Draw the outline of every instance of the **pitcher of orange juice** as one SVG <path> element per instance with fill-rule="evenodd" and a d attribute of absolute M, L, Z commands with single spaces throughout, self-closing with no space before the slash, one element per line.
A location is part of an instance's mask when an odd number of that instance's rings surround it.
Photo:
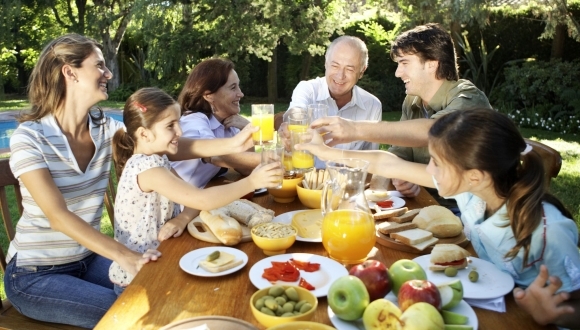
<path fill-rule="evenodd" d="M 330 180 L 325 184 L 322 194 L 321 209 L 324 216 L 321 229 L 323 246 L 331 258 L 343 264 L 355 264 L 363 262 L 374 246 L 376 239 L 375 224 L 366 199 L 363 194 L 369 162 L 359 159 L 340 159 L 332 161 L 328 161 L 326 169 L 330 176 Z"/>

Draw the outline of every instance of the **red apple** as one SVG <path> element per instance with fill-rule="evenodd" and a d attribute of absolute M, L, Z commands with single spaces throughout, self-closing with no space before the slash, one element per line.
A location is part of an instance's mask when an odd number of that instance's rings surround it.
<path fill-rule="evenodd" d="M 370 302 L 380 298 L 384 298 L 391 290 L 391 283 L 389 277 L 388 271 L 385 265 L 379 261 L 375 260 L 367 260 L 362 263 L 351 268 L 349 274 L 357 277 L 362 280 L 366 287 L 370 297 Z"/>
<path fill-rule="evenodd" d="M 416 303 L 421 302 L 429 303 L 438 310 L 441 310 L 441 297 L 437 286 L 432 282 L 425 280 L 410 280 L 403 283 L 399 291 L 398 300 L 399 308 L 404 312 L 407 308 Z"/>

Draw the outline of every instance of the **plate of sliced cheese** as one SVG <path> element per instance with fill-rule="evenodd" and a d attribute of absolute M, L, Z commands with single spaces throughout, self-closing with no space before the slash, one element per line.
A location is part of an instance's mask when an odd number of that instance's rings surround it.
<path fill-rule="evenodd" d="M 298 234 L 296 238 L 297 241 L 310 242 L 322 242 L 321 233 L 321 228 L 323 216 L 320 209 L 313 209 L 309 210 L 301 210 L 284 213 L 277 216 L 272 221 L 276 222 L 294 225 L 298 229 Z"/>
<path fill-rule="evenodd" d="M 190 274 L 203 277 L 214 277 L 226 275 L 234 272 L 244 267 L 248 261 L 248 256 L 242 251 L 234 248 L 224 247 L 207 247 L 188 252 L 180 260 L 179 264 L 181 269 Z"/>

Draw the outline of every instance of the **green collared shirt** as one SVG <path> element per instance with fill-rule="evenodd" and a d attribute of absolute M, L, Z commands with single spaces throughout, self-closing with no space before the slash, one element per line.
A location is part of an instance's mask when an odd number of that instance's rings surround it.
<path fill-rule="evenodd" d="M 468 80 L 461 79 L 457 81 L 444 81 L 427 106 L 423 110 L 423 103 L 420 97 L 411 95 L 407 95 L 403 103 L 401 121 L 422 118 L 427 118 L 436 119 L 444 115 L 457 110 L 465 110 L 479 108 L 484 108 L 493 109 L 484 93 Z M 421 147 L 417 148 L 393 146 L 388 150 L 401 158 L 409 161 L 426 164 L 428 163 L 430 158 L 427 147 Z"/>
<path fill-rule="evenodd" d="M 480 108 L 492 108 L 485 94 L 472 83 L 468 80 L 461 79 L 457 81 L 444 81 L 427 106 L 423 107 L 423 101 L 419 96 L 407 95 L 403 103 L 401 121 L 422 118 L 427 118 L 436 119 L 444 115 L 457 110 L 466 110 Z M 427 147 L 421 147 L 417 148 L 393 146 L 388 150 L 392 153 L 403 159 L 418 163 L 428 164 L 430 157 Z M 427 189 L 441 205 L 448 207 L 456 207 L 455 200 L 446 200 L 440 197 L 435 189 Z"/>

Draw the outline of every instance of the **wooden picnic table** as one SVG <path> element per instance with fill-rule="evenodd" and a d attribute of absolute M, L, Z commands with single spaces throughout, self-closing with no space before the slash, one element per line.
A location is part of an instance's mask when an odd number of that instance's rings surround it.
<path fill-rule="evenodd" d="M 234 246 L 247 254 L 249 259 L 246 266 L 234 273 L 217 277 L 199 277 L 187 273 L 180 268 L 179 263 L 182 256 L 193 250 L 205 247 L 218 246 L 218 244 L 209 243 L 195 239 L 186 231 L 182 236 L 162 242 L 159 248 L 163 255 L 158 261 L 146 264 L 94 329 L 157 329 L 173 322 L 194 317 L 212 315 L 233 317 L 253 324 L 260 329 L 264 329 L 253 316 L 249 306 L 250 297 L 258 289 L 250 282 L 249 273 L 251 266 L 267 256 L 252 242 L 241 243 Z M 495 312 L 474 307 L 478 320 L 480 329 L 507 330 L 520 329 L 552 329 L 556 327 L 543 327 L 536 324 L 530 316 L 517 306 L 510 292 L 506 297 L 507 313 Z M 267 192 L 253 197 L 253 201 L 267 208 L 274 210 L 276 215 L 305 208 L 296 197 L 294 202 L 283 204 L 275 202 Z M 419 255 L 389 248 L 377 243 L 378 253 L 372 258 L 379 260 L 389 267 L 393 263 L 401 258 L 412 259 Z M 315 243 L 296 241 L 286 253 L 307 253 L 328 256 L 321 243 Z M 438 204 L 423 188 L 417 198 L 406 198 L 406 206 L 411 209 Z M 327 298 L 319 298 L 319 304 L 312 321 L 332 325 L 327 312 Z M 226 180 L 236 180 L 236 173 L 230 171 Z M 211 181 L 211 185 L 223 184 L 224 178 Z M 476 255 L 470 245 L 467 250 Z"/>

